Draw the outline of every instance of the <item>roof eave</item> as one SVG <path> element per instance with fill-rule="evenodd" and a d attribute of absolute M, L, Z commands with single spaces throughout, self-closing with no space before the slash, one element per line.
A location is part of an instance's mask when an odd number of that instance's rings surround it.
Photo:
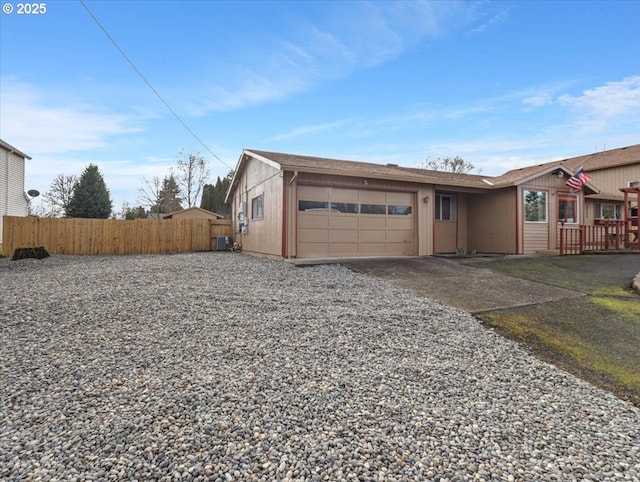
<path fill-rule="evenodd" d="M 0 145 L 10 152 L 24 158 L 25 159 L 30 160 L 33 158 L 26 154 L 16 148 L 15 147 L 0 139 Z"/>

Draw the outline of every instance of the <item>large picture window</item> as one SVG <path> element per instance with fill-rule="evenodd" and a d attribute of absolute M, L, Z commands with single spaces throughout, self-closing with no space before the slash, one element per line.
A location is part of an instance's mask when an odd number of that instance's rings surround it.
<path fill-rule="evenodd" d="M 263 219 L 263 194 L 260 195 L 252 199 L 252 212 L 251 216 L 253 220 Z"/>
<path fill-rule="evenodd" d="M 530 222 L 547 222 L 547 193 L 543 191 L 528 191 L 524 191 L 524 201 L 525 221 Z"/>
<path fill-rule="evenodd" d="M 436 220 L 456 221 L 456 196 L 454 195 L 436 194 L 435 211 L 435 216 Z"/>

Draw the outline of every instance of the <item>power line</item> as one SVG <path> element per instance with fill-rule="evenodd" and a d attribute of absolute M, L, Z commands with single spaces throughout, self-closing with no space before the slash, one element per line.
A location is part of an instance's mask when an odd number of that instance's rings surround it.
<path fill-rule="evenodd" d="M 78 0 L 79 2 L 115 47 L 138 75 L 158 98 L 162 103 L 194 138 L 216 159 L 225 166 L 232 170 L 234 169 L 225 162 L 212 151 L 175 111 L 153 86 L 135 64 L 128 56 L 88 7 L 83 0 Z"/>

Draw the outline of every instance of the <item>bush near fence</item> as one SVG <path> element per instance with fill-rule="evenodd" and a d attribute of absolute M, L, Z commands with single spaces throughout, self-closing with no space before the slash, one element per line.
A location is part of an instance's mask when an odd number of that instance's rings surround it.
<path fill-rule="evenodd" d="M 144 254 L 178 252 L 208 251 L 216 249 L 215 238 L 219 236 L 232 236 L 231 220 L 185 219 L 149 220 L 145 219 L 127 220 L 71 218 L 48 218 L 3 216 L 3 227 L 2 253 L 10 257 L 16 248 L 42 246 L 51 254 L 90 255 Z"/>

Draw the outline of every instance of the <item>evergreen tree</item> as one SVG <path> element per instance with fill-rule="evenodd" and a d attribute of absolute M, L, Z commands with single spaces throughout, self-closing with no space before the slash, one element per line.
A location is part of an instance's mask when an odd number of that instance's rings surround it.
<path fill-rule="evenodd" d="M 214 207 L 214 192 L 215 186 L 211 184 L 205 184 L 203 187 L 200 208 L 215 212 Z"/>
<path fill-rule="evenodd" d="M 85 218 L 96 218 L 105 219 L 109 218 L 113 207 L 109 192 L 103 178 L 96 165 L 90 164 L 85 169 L 75 185 L 70 199 L 68 203 L 65 207 L 65 214 L 68 217 Z"/>
<path fill-rule="evenodd" d="M 231 206 L 224 203 L 231 179 L 233 176 L 233 170 L 228 175 L 223 178 L 218 177 L 215 185 L 211 184 L 206 184 L 203 189 L 202 199 L 200 207 L 221 215 L 228 218 L 231 214 Z"/>
<path fill-rule="evenodd" d="M 182 209 L 182 199 L 179 197 L 180 189 L 173 175 L 168 176 L 170 177 L 165 177 L 162 184 L 162 188 L 159 191 L 157 203 L 151 207 L 151 213 L 161 213 L 166 214 L 178 211 Z"/>
<path fill-rule="evenodd" d="M 146 210 L 145 210 L 143 206 L 138 206 L 134 208 L 127 207 L 124 213 L 124 220 L 142 219 L 146 219 L 148 214 Z"/>

